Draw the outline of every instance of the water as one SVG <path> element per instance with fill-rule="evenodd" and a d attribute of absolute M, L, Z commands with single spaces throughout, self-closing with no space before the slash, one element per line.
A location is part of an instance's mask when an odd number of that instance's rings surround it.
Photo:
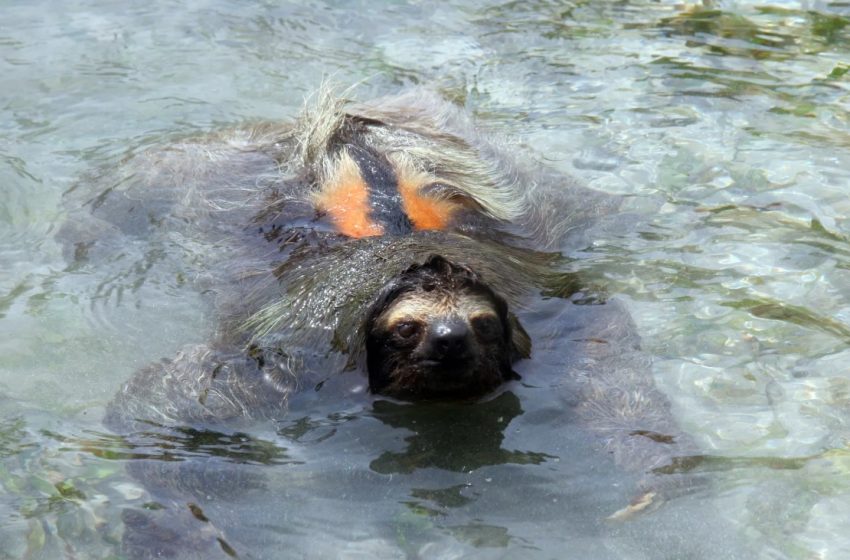
<path fill-rule="evenodd" d="M 603 519 L 630 499 L 635 479 L 589 451 L 592 443 L 574 427 L 558 401 L 523 386 L 480 408 L 472 421 L 483 437 L 475 442 L 438 433 L 443 416 L 422 416 L 360 401 L 308 400 L 299 416 L 250 431 L 249 464 L 221 478 L 261 476 L 266 490 L 214 497 L 203 511 L 212 519 L 240 511 L 232 524 L 257 537 L 249 556 L 413 556 L 679 558 L 845 558 L 849 552 L 847 410 L 850 391 L 850 229 L 849 216 L 850 5 L 845 2 L 644 2 L 372 3 L 151 3 L 135 6 L 79 1 L 55 5 L 7 2 L 0 17 L 0 414 L 0 558 L 118 557 L 124 511 L 137 511 L 152 498 L 126 471 L 121 441 L 111 440 L 99 423 L 107 400 L 136 369 L 201 339 L 212 329 L 201 298 L 188 284 L 150 274 L 142 285 L 68 268 L 54 235 L 64 219 L 62 194 L 96 168 L 119 165 L 125 155 L 183 136 L 257 119 L 288 119 L 326 76 L 341 84 L 362 83 L 356 94 L 364 99 L 427 83 L 464 102 L 483 125 L 536 152 L 547 164 L 604 191 L 663 203 L 634 234 L 600 237 L 583 252 L 582 266 L 629 308 L 653 362 L 655 382 L 672 401 L 676 421 L 709 459 L 700 468 L 712 482 L 630 522 L 610 523 Z M 176 447 L 202 455 L 237 452 L 239 440 L 195 441 L 189 436 Z"/>

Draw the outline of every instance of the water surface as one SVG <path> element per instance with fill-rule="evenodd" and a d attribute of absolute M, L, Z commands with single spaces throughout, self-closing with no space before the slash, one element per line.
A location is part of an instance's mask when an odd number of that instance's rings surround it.
<path fill-rule="evenodd" d="M 662 203 L 659 211 L 630 233 L 599 237 L 582 250 L 581 268 L 628 306 L 651 357 L 655 382 L 671 400 L 676 420 L 709 459 L 700 467 L 712 482 L 629 522 L 612 524 L 603 519 L 627 501 L 635 478 L 588 451 L 593 442 L 572 426 L 559 401 L 523 386 L 479 407 L 469 420 L 483 436 L 472 445 L 463 435 L 464 412 L 410 414 L 389 403 L 307 401 L 301 414 L 251 431 L 249 440 L 187 437 L 171 444 L 191 457 L 235 454 L 241 477 L 257 473 L 270 491 L 220 497 L 208 512 L 245 511 L 244 530 L 278 537 L 253 549 L 254 557 L 356 555 L 384 557 L 427 556 L 615 558 L 842 558 L 850 554 L 848 420 L 850 401 L 850 197 L 850 6 L 845 2 L 392 2 L 260 3 L 212 1 L 125 6 L 107 2 L 5 3 L 0 21 L 0 389 L 0 558 L 118 557 L 125 512 L 155 503 L 124 467 L 133 461 L 99 424 L 106 401 L 135 370 L 212 331 L 203 299 L 190 283 L 155 271 L 113 276 L 69 268 L 54 235 L 65 218 L 62 195 L 95 169 L 119 165 L 125 156 L 179 137 L 257 120 L 290 119 L 323 79 L 360 84 L 356 96 L 365 99 L 424 83 L 463 103 L 485 127 L 537 153 L 546 164 L 599 190 Z"/>

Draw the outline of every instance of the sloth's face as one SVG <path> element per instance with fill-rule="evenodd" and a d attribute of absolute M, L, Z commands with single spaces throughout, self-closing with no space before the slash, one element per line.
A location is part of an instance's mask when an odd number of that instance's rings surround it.
<path fill-rule="evenodd" d="M 388 285 L 373 306 L 366 324 L 367 367 L 372 392 L 410 399 L 449 397 L 466 397 L 484 394 L 514 376 L 511 366 L 513 356 L 512 331 L 506 303 L 470 270 L 453 264 L 440 256 L 433 256 L 424 265 L 414 265 Z"/>

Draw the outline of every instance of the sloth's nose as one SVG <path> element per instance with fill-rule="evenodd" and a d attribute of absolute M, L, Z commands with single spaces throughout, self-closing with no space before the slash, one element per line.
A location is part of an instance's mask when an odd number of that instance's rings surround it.
<path fill-rule="evenodd" d="M 464 361 L 468 358 L 470 347 L 470 334 L 469 329 L 465 322 L 459 319 L 448 319 L 438 321 L 432 324 L 428 332 L 427 353 L 429 358 L 447 364 L 452 364 Z"/>

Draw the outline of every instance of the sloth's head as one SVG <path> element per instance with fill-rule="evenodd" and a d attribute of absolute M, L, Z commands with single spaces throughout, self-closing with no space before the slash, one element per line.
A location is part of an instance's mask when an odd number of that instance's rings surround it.
<path fill-rule="evenodd" d="M 517 377 L 511 366 L 516 359 L 527 356 L 529 344 L 527 336 L 517 321 L 509 313 L 507 303 L 470 269 L 453 263 L 440 256 L 432 256 L 423 264 L 413 265 L 385 286 L 370 310 L 366 323 L 366 354 L 371 392 L 411 399 L 476 396 L 489 392 L 505 381 Z"/>

